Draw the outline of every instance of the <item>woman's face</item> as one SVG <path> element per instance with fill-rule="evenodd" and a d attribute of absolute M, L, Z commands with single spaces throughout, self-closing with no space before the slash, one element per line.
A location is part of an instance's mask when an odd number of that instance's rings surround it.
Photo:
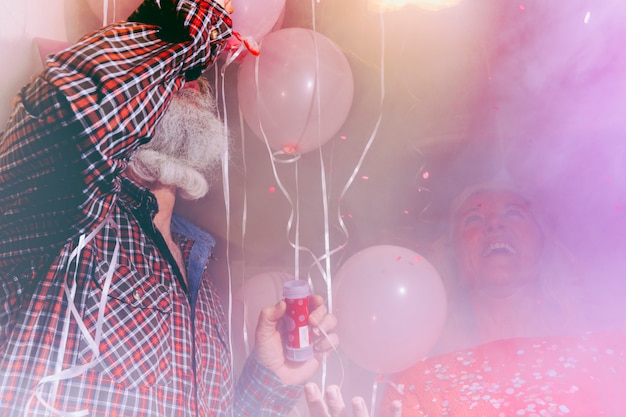
<path fill-rule="evenodd" d="M 453 243 L 460 282 L 470 288 L 487 290 L 495 295 L 508 296 L 522 286 L 536 279 L 542 243 L 542 234 L 530 213 L 526 201 L 514 193 L 507 191 L 482 191 L 472 195 L 463 203 L 454 220 Z"/>

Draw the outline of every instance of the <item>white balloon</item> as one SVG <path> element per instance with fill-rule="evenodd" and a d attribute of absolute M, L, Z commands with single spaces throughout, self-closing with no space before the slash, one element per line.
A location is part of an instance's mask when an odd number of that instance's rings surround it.
<path fill-rule="evenodd" d="M 235 354 L 235 365 L 237 369 L 241 363 L 250 352 L 254 346 L 254 336 L 256 327 L 261 310 L 265 307 L 278 303 L 283 298 L 283 282 L 294 279 L 293 275 L 284 272 L 276 271 L 271 271 L 259 274 L 247 279 L 245 283 L 235 293 L 233 297 L 233 327 L 232 331 Z"/>

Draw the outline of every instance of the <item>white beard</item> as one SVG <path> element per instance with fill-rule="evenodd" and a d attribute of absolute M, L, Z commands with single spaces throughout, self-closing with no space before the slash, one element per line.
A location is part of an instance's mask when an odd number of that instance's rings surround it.
<path fill-rule="evenodd" d="M 201 91 L 188 88 L 181 90 L 175 94 L 169 107 L 157 126 L 152 140 L 140 148 L 134 157 L 133 169 L 139 177 L 146 181 L 158 182 L 164 185 L 172 185 L 176 187 L 183 198 L 196 199 L 205 195 L 209 188 L 209 182 L 215 178 L 215 169 L 223 158 L 228 156 L 229 138 L 223 122 L 218 117 L 216 107 L 206 82 L 199 80 Z"/>
<path fill-rule="evenodd" d="M 176 93 L 169 107 L 155 130 L 153 150 L 161 151 L 171 157 L 185 161 L 188 166 L 208 176 L 226 153 L 229 145 L 229 139 L 223 123 L 218 117 L 216 107 L 207 85 L 201 83 L 202 92 L 190 89 L 184 89 Z"/>

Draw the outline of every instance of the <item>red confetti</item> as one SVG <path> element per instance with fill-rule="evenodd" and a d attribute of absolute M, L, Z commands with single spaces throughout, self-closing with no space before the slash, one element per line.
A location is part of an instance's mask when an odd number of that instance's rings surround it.
<path fill-rule="evenodd" d="M 273 187 L 269 187 L 268 191 L 270 192 L 268 193 L 274 193 L 276 191 L 275 187 L 271 186 Z"/>
<path fill-rule="evenodd" d="M 423 179 L 428 179 L 430 175 L 428 171 L 424 172 L 422 175 Z"/>
<path fill-rule="evenodd" d="M 362 176 L 361 178 L 364 180 L 368 180 L 370 178 L 367 176 Z"/>

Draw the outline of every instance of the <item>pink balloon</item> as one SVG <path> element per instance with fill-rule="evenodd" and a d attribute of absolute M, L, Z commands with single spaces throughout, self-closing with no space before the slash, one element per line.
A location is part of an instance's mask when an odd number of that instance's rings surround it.
<path fill-rule="evenodd" d="M 236 292 L 233 298 L 233 332 L 236 337 L 245 330 L 248 334 L 249 349 L 254 346 L 254 334 L 259 315 L 263 307 L 274 305 L 283 298 L 283 282 L 294 279 L 293 275 L 284 272 L 274 271 L 262 273 L 248 279 Z"/>
<path fill-rule="evenodd" d="M 441 334 L 446 316 L 446 300 L 445 289 L 437 271 L 425 258 L 406 248 L 389 245 L 381 245 L 367 248 L 351 256 L 342 266 L 335 276 L 337 285 L 335 291 L 335 314 L 338 320 L 338 332 L 341 348 L 356 364 L 370 371 L 380 374 L 394 373 L 405 369 L 418 362 L 431 350 Z"/>
<path fill-rule="evenodd" d="M 236 376 L 240 374 L 247 358 L 254 347 L 256 326 L 262 309 L 267 306 L 274 305 L 282 299 L 283 283 L 294 278 L 293 276 L 283 272 L 275 271 L 267 271 L 247 279 L 243 285 L 235 292 L 232 298 L 232 326 L 231 330 L 233 355 L 233 364 Z"/>
<path fill-rule="evenodd" d="M 233 30 L 244 36 L 250 36 L 258 42 L 273 29 L 274 29 L 285 8 L 286 0 L 266 0 L 262 1 L 256 0 L 237 0 L 232 2 L 235 10 L 231 17 L 233 24 Z"/>
<path fill-rule="evenodd" d="M 240 67 L 238 75 L 238 95 L 240 108 L 247 123 L 259 138 L 263 139 L 262 130 L 272 149 L 301 154 L 318 148 L 329 140 L 344 123 L 352 103 L 354 85 L 351 68 L 345 56 L 331 40 L 312 30 L 300 28 L 287 28 L 270 33 L 261 42 L 260 56 L 247 55 Z"/>

